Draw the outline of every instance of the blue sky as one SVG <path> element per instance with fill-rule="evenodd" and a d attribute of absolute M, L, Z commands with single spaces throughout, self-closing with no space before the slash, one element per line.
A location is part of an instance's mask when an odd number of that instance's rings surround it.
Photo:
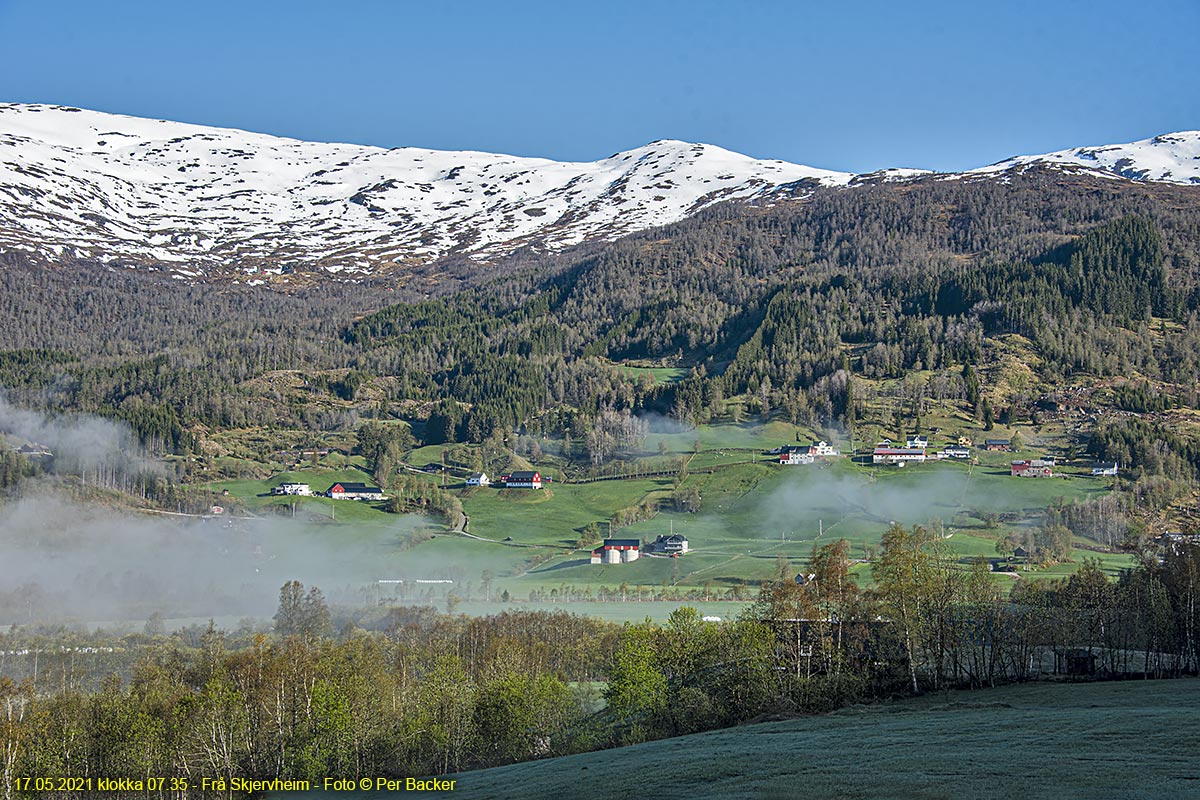
<path fill-rule="evenodd" d="M 239 128 L 305 139 L 500 152 L 568 160 L 592 160 L 663 137 L 708 142 L 752 155 L 858 172 L 893 166 L 956 169 L 984 165 L 1012 155 L 1139 139 L 1171 131 L 1200 129 L 1200 0 L 1052 0 L 973 3 L 962 0 L 670 2 L 614 0 L 602 3 L 448 0 L 442 2 L 214 0 L 196 3 L 0 0 L 0 101 L 61 103 L 112 112 Z"/>

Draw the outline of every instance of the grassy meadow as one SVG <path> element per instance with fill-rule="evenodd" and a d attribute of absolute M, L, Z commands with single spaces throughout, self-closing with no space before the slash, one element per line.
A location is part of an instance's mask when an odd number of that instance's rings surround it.
<path fill-rule="evenodd" d="M 271 496 L 270 489 L 283 481 L 307 482 L 318 492 L 336 481 L 373 481 L 358 458 L 343 459 L 336 469 L 318 466 L 208 485 L 217 495 L 225 490 L 251 514 L 313 522 L 372 553 L 363 583 L 400 574 L 446 572 L 450 563 L 460 582 L 453 591 L 467 598 L 461 610 L 487 614 L 477 591 L 484 570 L 492 574 L 491 594 L 517 600 L 567 587 L 601 588 L 625 586 L 727 589 L 739 585 L 752 589 L 775 573 L 780 554 L 800 569 L 816 546 L 842 538 L 850 542 L 856 580 L 870 584 L 869 561 L 889 524 L 927 525 L 941 532 L 964 566 L 974 559 L 995 557 L 995 541 L 1010 530 L 1038 524 L 1040 510 L 1060 499 L 1070 501 L 1108 492 L 1110 485 L 1078 468 L 1060 467 L 1054 479 L 1011 478 L 1009 460 L 1042 454 L 1040 448 L 1011 453 L 977 451 L 974 462 L 943 461 L 896 467 L 877 467 L 843 458 L 811 465 L 781 466 L 762 450 L 809 437 L 814 432 L 775 419 L 767 423 L 726 423 L 677 432 L 650 433 L 645 456 L 658 458 L 660 438 L 669 457 L 687 461 L 681 474 L 576 483 L 554 481 L 541 491 L 462 488 L 461 479 L 447 476 L 444 483 L 461 497 L 470 537 L 459 536 L 435 519 L 391 516 L 377 503 Z M 588 527 L 604 536 L 650 540 L 671 531 L 687 535 L 693 552 L 679 559 L 644 557 L 631 564 L 591 566 L 587 547 L 577 547 Z M 1022 571 L 1025 576 L 1065 577 L 1086 557 L 1097 557 L 1111 574 L 1130 564 L 1128 556 L 1077 549 L 1073 562 Z M 648 503 L 660 507 L 658 513 L 622 528 L 608 525 L 620 511 Z M 693 488 L 702 499 L 699 512 L 670 511 L 673 493 Z M 407 462 L 415 467 L 441 460 L 444 446 L 433 445 L 414 450 Z M 593 611 L 602 604 L 578 603 L 582 612 L 624 619 L 642 612 Z M 396 538 L 397 527 L 424 531 L 416 538 Z M 1018 578 L 998 574 L 995 579 L 1009 589 Z M 440 485 L 441 475 L 420 476 Z M 543 471 L 558 472 L 548 458 Z"/>
<path fill-rule="evenodd" d="M 661 800 L 790 800 L 801 797 L 865 800 L 998 800 L 1018 797 L 1022 800 L 1181 800 L 1200 796 L 1200 778 L 1192 756 L 1200 746 L 1200 681 L 1184 680 L 1095 683 L 1036 683 L 965 692 L 932 693 L 919 698 L 868 706 L 855 706 L 830 714 L 754 724 L 598 752 L 525 763 L 456 775 L 453 792 L 424 796 L 484 800 L 560 800 L 618 800 L 651 797 Z M 292 800 L 330 796 L 315 792 L 285 795 Z M 343 798 L 376 796 L 365 793 L 337 793 Z"/>

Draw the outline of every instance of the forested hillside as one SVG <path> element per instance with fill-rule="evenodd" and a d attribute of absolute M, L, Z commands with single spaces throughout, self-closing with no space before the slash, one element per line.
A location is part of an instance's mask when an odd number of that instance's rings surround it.
<path fill-rule="evenodd" d="M 1200 196 L 1194 188 L 1110 181 L 1035 169 L 994 179 L 884 183 L 822 192 L 765 207 L 725 205 L 675 225 L 555 259 L 514 258 L 494 281 L 455 291 L 459 279 L 448 277 L 443 296 L 392 305 L 388 286 L 332 283 L 293 294 L 189 284 L 108 269 L 53 270 L 6 260 L 0 304 L 0 385 L 21 405 L 96 413 L 126 420 L 152 450 L 187 455 L 211 429 L 258 426 L 314 431 L 351 430 L 365 417 L 407 419 L 425 442 L 473 441 L 515 433 L 566 439 L 566 455 L 614 414 L 656 412 L 688 424 L 769 414 L 815 426 L 853 427 L 883 391 L 896 402 L 891 422 L 918 421 L 926 400 L 956 399 L 984 413 L 1029 418 L 1040 395 L 1066 382 L 1132 378 L 1142 383 L 1114 388 L 1115 396 L 1159 403 L 1158 407 L 1195 407 L 1200 261 Z M 998 378 L 995 344 L 1015 334 L 1035 355 L 1033 383 L 1016 387 Z M 645 366 L 674 369 L 678 379 L 657 382 Z M 285 388 L 272 376 L 292 372 Z"/>

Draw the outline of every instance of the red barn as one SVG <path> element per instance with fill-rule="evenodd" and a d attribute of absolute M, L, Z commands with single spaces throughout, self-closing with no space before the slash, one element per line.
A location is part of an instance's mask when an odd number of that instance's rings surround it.
<path fill-rule="evenodd" d="M 519 488 L 542 489 L 543 479 L 538 471 L 514 471 L 514 472 L 501 478 L 507 488 Z"/>

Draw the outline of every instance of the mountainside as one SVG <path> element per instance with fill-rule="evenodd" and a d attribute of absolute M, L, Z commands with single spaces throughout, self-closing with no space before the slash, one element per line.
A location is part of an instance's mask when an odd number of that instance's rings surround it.
<path fill-rule="evenodd" d="M 312 143 L 232 130 L 133 118 L 58 107 L 8 104 L 0 106 L 0 207 L 7 219 L 0 229 L 0 246 L 50 256 L 167 265 L 184 277 L 223 267 L 276 270 L 317 266 L 330 272 L 371 273 L 461 252 L 482 260 L 529 244 L 555 250 L 594 237 L 609 239 L 681 219 L 720 200 L 751 197 L 780 185 L 805 180 L 831 185 L 845 184 L 852 176 L 778 161 L 759 161 L 709 145 L 660 141 L 595 162 L 573 163 L 481 153 Z"/>
<path fill-rule="evenodd" d="M 25 252 L 36 259 L 163 267 L 182 279 L 221 275 L 256 282 L 275 272 L 324 271 L 352 279 L 407 269 L 458 254 L 483 264 L 518 249 L 557 250 L 589 240 L 609 240 L 685 218 L 713 204 L 730 199 L 759 199 L 867 183 L 955 178 L 914 170 L 890 170 L 859 176 L 777 161 L 757 160 L 710 145 L 663 140 L 595 162 L 573 163 L 481 153 L 314 143 L 245 132 L 42 105 L 0 104 L 0 250 Z M 1200 184 L 1200 132 L 1186 132 L 1129 144 L 1015 158 L 962 175 L 981 176 L 1040 164 L 1126 179 Z"/>
<path fill-rule="evenodd" d="M 1036 165 L 1047 165 L 1070 168 L 1079 168 L 1093 174 L 1143 181 L 1200 185 L 1200 130 L 1162 135 L 1132 143 L 1090 147 L 1081 147 L 1035 156 L 1015 156 L 992 165 L 969 171 L 974 175 L 991 173 Z"/>

